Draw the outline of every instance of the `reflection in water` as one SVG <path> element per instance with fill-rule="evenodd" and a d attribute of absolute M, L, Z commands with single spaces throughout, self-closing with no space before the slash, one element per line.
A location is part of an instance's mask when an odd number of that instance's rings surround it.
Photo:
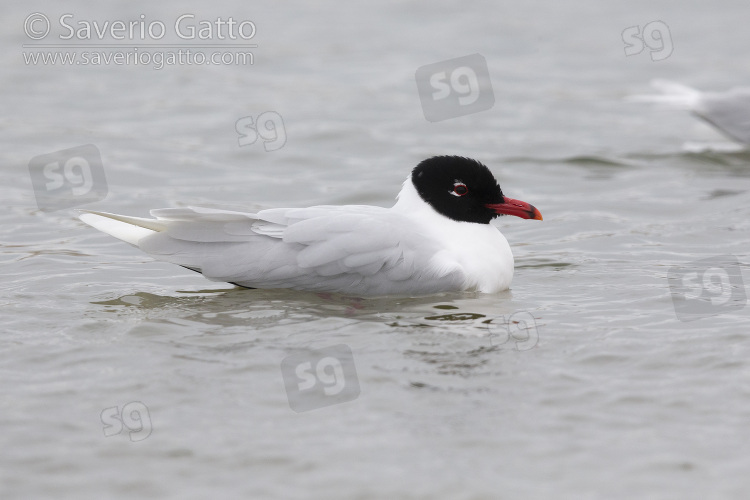
<path fill-rule="evenodd" d="M 229 289 L 203 290 L 178 292 L 180 296 L 164 296 L 146 292 L 139 292 L 108 300 L 91 302 L 96 305 L 106 306 L 102 311 L 125 315 L 138 314 L 149 319 L 180 318 L 209 325 L 261 327 L 335 317 L 363 321 L 385 322 L 392 327 L 413 327 L 423 325 L 438 327 L 442 324 L 479 324 L 486 318 L 514 312 L 510 300 L 512 296 L 509 291 L 494 295 L 487 295 L 468 292 L 440 294 L 416 298 L 358 298 L 326 293 L 299 292 L 286 290 L 252 290 L 239 288 Z M 454 311 L 449 314 L 435 315 L 436 309 Z"/>
<path fill-rule="evenodd" d="M 367 346 L 366 351 L 372 353 L 382 349 L 391 353 L 400 352 L 403 359 L 396 371 L 412 373 L 409 379 L 415 388 L 425 383 L 423 375 L 425 367 L 439 375 L 457 375 L 465 377 L 488 369 L 488 364 L 506 351 L 519 351 L 519 340 L 510 335 L 509 319 L 516 313 L 510 292 L 493 295 L 470 293 L 454 293 L 415 298 L 355 298 L 332 294 L 275 290 L 253 290 L 233 288 L 175 292 L 175 297 L 139 291 L 112 299 L 92 302 L 102 312 L 137 321 L 129 334 L 152 337 L 154 341 L 171 343 L 174 357 L 194 361 L 224 364 L 250 355 L 249 351 L 266 349 L 271 359 L 282 358 L 301 349 L 318 349 L 336 343 L 345 343 L 354 347 L 356 354 L 358 342 L 378 333 L 389 336 L 381 346 Z M 433 380 L 431 387 L 441 390 L 454 390 Z M 379 368 L 389 373 L 395 368 Z"/>

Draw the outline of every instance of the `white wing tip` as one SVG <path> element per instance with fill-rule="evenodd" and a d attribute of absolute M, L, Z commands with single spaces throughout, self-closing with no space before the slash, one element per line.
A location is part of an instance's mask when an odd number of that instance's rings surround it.
<path fill-rule="evenodd" d="M 663 93 L 656 95 L 638 95 L 628 96 L 626 100 L 633 102 L 661 103 L 691 109 L 695 109 L 698 105 L 701 98 L 701 92 L 688 86 L 672 81 L 664 79 L 654 79 L 649 83 L 653 88 Z"/>
<path fill-rule="evenodd" d="M 102 212 L 98 212 L 86 210 L 79 210 L 79 219 L 85 223 L 103 232 L 137 247 L 140 239 L 155 232 L 152 230 L 113 218 L 119 216 Z"/>

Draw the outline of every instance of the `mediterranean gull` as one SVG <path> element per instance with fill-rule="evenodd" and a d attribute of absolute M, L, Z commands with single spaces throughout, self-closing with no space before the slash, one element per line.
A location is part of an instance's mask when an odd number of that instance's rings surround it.
<path fill-rule="evenodd" d="M 506 238 L 489 222 L 499 215 L 511 215 L 526 219 L 543 220 L 540 212 L 530 204 L 506 197 L 489 169 L 479 161 L 457 156 L 437 156 L 418 163 L 404 183 L 392 208 L 358 205 L 266 209 L 254 213 L 198 207 L 158 209 L 150 212 L 155 219 L 134 217 L 84 210 L 79 219 L 95 228 L 135 246 L 156 259 L 167 261 L 203 274 L 209 280 L 227 282 L 247 288 L 283 288 L 361 296 L 415 296 L 451 291 L 499 292 L 509 288 L 514 272 L 514 259 Z"/>

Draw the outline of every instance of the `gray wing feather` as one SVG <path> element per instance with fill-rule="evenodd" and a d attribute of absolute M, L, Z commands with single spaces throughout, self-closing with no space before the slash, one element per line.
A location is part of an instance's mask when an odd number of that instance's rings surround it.
<path fill-rule="evenodd" d="M 736 89 L 721 93 L 704 93 L 694 110 L 695 114 L 704 119 L 733 139 L 750 145 L 750 89 Z"/>

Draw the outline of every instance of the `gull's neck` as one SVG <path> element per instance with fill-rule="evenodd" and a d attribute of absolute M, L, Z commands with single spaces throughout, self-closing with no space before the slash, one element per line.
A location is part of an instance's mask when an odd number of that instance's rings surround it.
<path fill-rule="evenodd" d="M 435 209 L 422 199 L 413 184 L 410 175 L 403 184 L 401 190 L 397 196 L 397 200 L 391 210 L 408 215 L 423 215 L 431 218 L 436 217 L 447 220 L 451 220 L 439 213 Z"/>

